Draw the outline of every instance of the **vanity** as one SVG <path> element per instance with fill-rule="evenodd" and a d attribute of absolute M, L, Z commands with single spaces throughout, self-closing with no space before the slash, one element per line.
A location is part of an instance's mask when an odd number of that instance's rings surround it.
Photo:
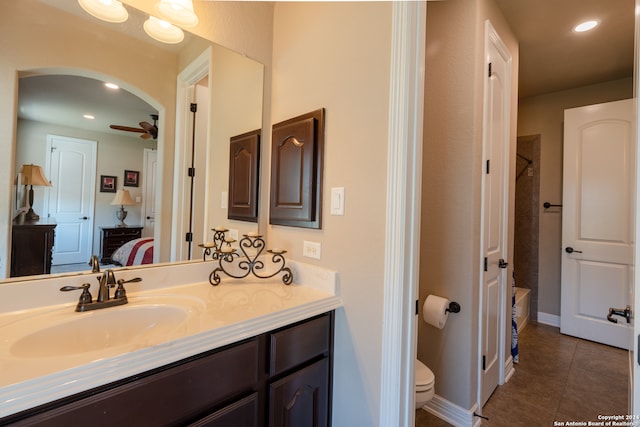
<path fill-rule="evenodd" d="M 334 310 L 342 306 L 335 294 L 335 272 L 290 261 L 296 282 L 287 287 L 276 278 L 262 281 L 225 279 L 216 287 L 203 280 L 213 263 L 198 263 L 119 270 L 115 274 L 124 280 L 140 275 L 142 282 L 128 284 L 129 304 L 82 314 L 73 311 L 78 294 L 71 292 L 57 292 L 69 302 L 52 306 L 31 308 L 28 316 L 21 310 L 0 313 L 0 330 L 3 334 L 0 350 L 0 425 L 68 426 L 84 419 L 93 426 L 134 425 L 245 426 L 279 425 L 312 426 L 330 425 L 333 351 Z M 89 340 L 75 345 L 72 336 L 66 344 L 56 325 L 71 331 L 100 316 L 108 316 L 110 310 L 122 310 L 116 315 L 135 330 L 140 329 L 138 313 L 156 313 L 168 322 L 158 322 L 158 335 L 152 329 L 140 336 L 109 342 L 101 349 Z M 29 342 L 31 335 L 45 333 L 61 345 L 43 354 L 41 335 Z M 6 298 L 19 291 L 4 284 L 0 291 Z M 43 330 L 34 329 L 39 317 L 49 319 Z M 86 277 L 67 277 L 65 284 L 76 285 Z"/>

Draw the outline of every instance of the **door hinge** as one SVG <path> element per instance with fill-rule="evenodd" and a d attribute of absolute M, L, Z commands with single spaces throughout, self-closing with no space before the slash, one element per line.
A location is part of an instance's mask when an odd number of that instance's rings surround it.
<path fill-rule="evenodd" d="M 487 160 L 486 161 L 486 174 L 490 174 L 490 159 L 489 159 Z"/>
<path fill-rule="evenodd" d="M 482 369 L 483 371 L 486 370 L 486 357 L 484 354 L 482 357 Z"/>
<path fill-rule="evenodd" d="M 492 65 L 491 61 L 488 65 L 488 77 L 491 77 L 492 75 Z"/>
<path fill-rule="evenodd" d="M 53 151 L 57 148 L 55 146 L 51 146 L 50 148 L 50 152 L 53 153 Z"/>
<path fill-rule="evenodd" d="M 194 113 L 197 112 L 197 103 L 191 103 L 190 106 L 190 111 Z"/>
<path fill-rule="evenodd" d="M 185 241 L 188 242 L 192 242 L 193 237 L 193 233 L 191 232 L 187 232 L 185 237 Z"/>
<path fill-rule="evenodd" d="M 188 176 L 191 177 L 195 177 L 195 168 L 193 167 L 189 167 L 188 170 Z"/>
<path fill-rule="evenodd" d="M 486 257 L 484 257 L 484 271 L 487 272 L 488 270 L 488 258 Z"/>
<path fill-rule="evenodd" d="M 418 315 L 419 313 L 419 300 L 416 300 L 415 303 L 415 315 Z"/>

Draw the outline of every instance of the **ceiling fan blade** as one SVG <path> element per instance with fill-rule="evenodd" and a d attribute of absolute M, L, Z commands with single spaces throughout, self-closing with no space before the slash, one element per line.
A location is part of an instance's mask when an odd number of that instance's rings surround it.
<path fill-rule="evenodd" d="M 140 122 L 139 124 L 145 131 L 150 132 L 155 126 L 150 124 L 147 122 Z"/>
<path fill-rule="evenodd" d="M 110 125 L 111 130 L 112 129 L 125 131 L 132 132 L 145 133 L 146 131 L 145 129 L 129 127 L 127 126 L 114 125 Z"/>

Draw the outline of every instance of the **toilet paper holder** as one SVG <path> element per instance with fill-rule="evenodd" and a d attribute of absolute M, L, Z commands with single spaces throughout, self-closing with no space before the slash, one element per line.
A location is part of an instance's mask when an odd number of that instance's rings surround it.
<path fill-rule="evenodd" d="M 456 302 L 450 302 L 449 305 L 449 307 L 445 309 L 445 312 L 458 313 L 460 312 L 461 308 L 460 304 Z"/>

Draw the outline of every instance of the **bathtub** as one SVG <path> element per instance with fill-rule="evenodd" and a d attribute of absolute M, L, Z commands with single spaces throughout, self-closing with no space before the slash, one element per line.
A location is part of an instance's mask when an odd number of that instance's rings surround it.
<path fill-rule="evenodd" d="M 528 323 L 530 315 L 530 289 L 515 287 L 516 295 L 516 314 L 517 318 L 516 320 L 517 328 L 518 332 L 522 331 Z"/>

